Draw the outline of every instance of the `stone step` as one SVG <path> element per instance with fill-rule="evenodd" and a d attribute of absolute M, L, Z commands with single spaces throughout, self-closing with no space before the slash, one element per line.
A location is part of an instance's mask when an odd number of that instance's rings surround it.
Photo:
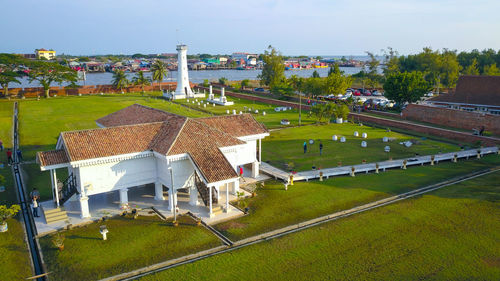
<path fill-rule="evenodd" d="M 67 213 L 64 209 L 58 208 L 54 209 L 51 209 L 46 211 L 44 210 L 43 209 L 45 218 L 47 224 L 53 223 L 61 221 L 65 221 L 69 220 L 67 214 Z"/>
<path fill-rule="evenodd" d="M 44 208 L 44 213 L 45 215 L 54 213 L 58 213 L 62 211 L 66 211 L 62 208 L 56 208 L 52 209 L 46 210 Z"/>

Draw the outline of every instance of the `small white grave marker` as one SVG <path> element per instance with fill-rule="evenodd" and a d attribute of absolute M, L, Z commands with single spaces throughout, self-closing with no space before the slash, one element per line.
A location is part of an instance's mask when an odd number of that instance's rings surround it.
<path fill-rule="evenodd" d="M 383 142 L 388 142 L 389 138 L 388 140 L 388 137 L 383 137 Z"/>
<path fill-rule="evenodd" d="M 386 152 L 390 152 L 390 146 L 385 146 L 384 151 Z"/>
<path fill-rule="evenodd" d="M 266 114 L 266 112 L 262 112 L 263 116 L 267 115 Z"/>
<path fill-rule="evenodd" d="M 343 135 L 340 139 L 340 143 L 341 141 L 342 143 L 346 142 L 346 139 Z"/>
<path fill-rule="evenodd" d="M 358 131 L 355 131 L 354 134 L 355 137 L 358 137 L 359 135 Z"/>
<path fill-rule="evenodd" d="M 333 135 L 332 138 L 333 141 L 337 141 L 338 140 L 338 136 L 337 135 Z"/>
<path fill-rule="evenodd" d="M 227 112 L 225 113 L 230 114 L 230 111 L 228 110 L 225 111 Z"/>
<path fill-rule="evenodd" d="M 361 147 L 366 148 L 367 146 L 367 142 L 366 141 L 362 141 L 361 143 Z"/>
<path fill-rule="evenodd" d="M 367 137 L 367 133 L 362 133 L 362 138 L 366 139 Z"/>

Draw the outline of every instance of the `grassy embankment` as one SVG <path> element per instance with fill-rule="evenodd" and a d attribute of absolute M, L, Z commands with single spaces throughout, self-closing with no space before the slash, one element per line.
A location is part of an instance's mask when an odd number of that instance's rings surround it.
<path fill-rule="evenodd" d="M 243 275 L 248 280 L 496 280 L 500 279 L 500 252 L 499 248 L 500 210 L 500 171 L 490 175 L 454 185 L 414 198 L 345 218 L 272 240 L 167 270 L 139 280 L 171 280 L 181 276 L 185 280 L 228 280 L 241 279 Z"/>
<path fill-rule="evenodd" d="M 434 166 L 424 166 L 412 167 L 407 170 L 388 170 L 379 174 L 360 174 L 355 177 L 334 177 L 324 181 L 297 182 L 286 191 L 282 183 L 274 181 L 266 183 L 265 187 L 257 190 L 257 197 L 246 199 L 250 210 L 249 215 L 224 223 L 219 224 L 214 227 L 234 241 L 311 219 L 385 198 L 476 171 L 500 165 L 500 157 L 495 154 L 478 159 L 464 160 L 457 163 L 447 162 L 442 162 Z"/>
<path fill-rule="evenodd" d="M 5 280 L 22 280 L 32 275 L 29 252 L 24 239 L 24 230 L 18 216 L 7 221 L 9 230 L 4 233 L 0 233 L 0 279 Z M 17 199 L 12 172 L 10 168 L 7 164 L 7 158 L 4 150 L 0 154 L 0 163 L 4 164 L 4 168 L 0 168 L 0 174 L 5 179 L 5 183 L 0 185 L 5 186 L 5 191 L 0 192 L 0 205 L 5 205 L 9 206 L 13 204 L 17 204 Z M 12 147 L 12 124 L 13 102 L 1 100 L 0 103 L 0 138 L 3 142 L 3 145 L 7 148 Z"/>

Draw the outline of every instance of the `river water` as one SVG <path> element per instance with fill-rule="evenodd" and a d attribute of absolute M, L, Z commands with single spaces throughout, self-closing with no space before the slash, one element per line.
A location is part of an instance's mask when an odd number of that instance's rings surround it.
<path fill-rule="evenodd" d="M 207 79 L 210 81 L 218 81 L 219 78 L 224 77 L 231 81 L 237 81 L 247 79 L 256 80 L 258 75 L 261 73 L 261 70 L 200 70 L 196 71 L 189 71 L 189 77 L 191 82 L 196 83 L 200 83 Z M 86 77 L 86 81 L 79 81 L 78 85 L 90 85 L 111 84 L 112 77 L 112 73 L 104 72 L 106 73 L 87 73 Z M 291 70 L 285 71 L 285 75 L 289 77 L 294 74 L 300 77 L 310 77 L 315 70 L 319 73 L 321 77 L 326 77 L 328 73 L 329 68 L 319 68 L 315 69 Z M 10 87 L 40 87 L 39 83 L 35 81 L 30 84 L 27 78 L 20 79 L 21 85 L 17 84 L 10 84 Z M 354 74 L 359 72 L 363 68 L 359 67 L 340 67 L 340 70 L 345 72 L 347 74 Z M 170 71 L 167 78 L 163 81 L 168 82 L 177 82 L 177 71 Z M 126 73 L 131 81 L 135 73 Z M 146 76 L 151 76 L 151 73 L 146 73 Z M 58 86 L 56 83 L 50 86 Z"/>

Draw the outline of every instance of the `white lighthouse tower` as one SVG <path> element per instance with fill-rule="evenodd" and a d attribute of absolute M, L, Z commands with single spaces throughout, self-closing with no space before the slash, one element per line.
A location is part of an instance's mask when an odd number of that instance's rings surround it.
<path fill-rule="evenodd" d="M 189 81 L 187 63 L 187 55 L 186 57 L 187 49 L 187 45 L 177 45 L 178 57 L 177 85 L 177 87 L 173 97 L 173 99 L 182 99 L 190 97 L 194 97 L 194 94 L 190 86 Z"/>

